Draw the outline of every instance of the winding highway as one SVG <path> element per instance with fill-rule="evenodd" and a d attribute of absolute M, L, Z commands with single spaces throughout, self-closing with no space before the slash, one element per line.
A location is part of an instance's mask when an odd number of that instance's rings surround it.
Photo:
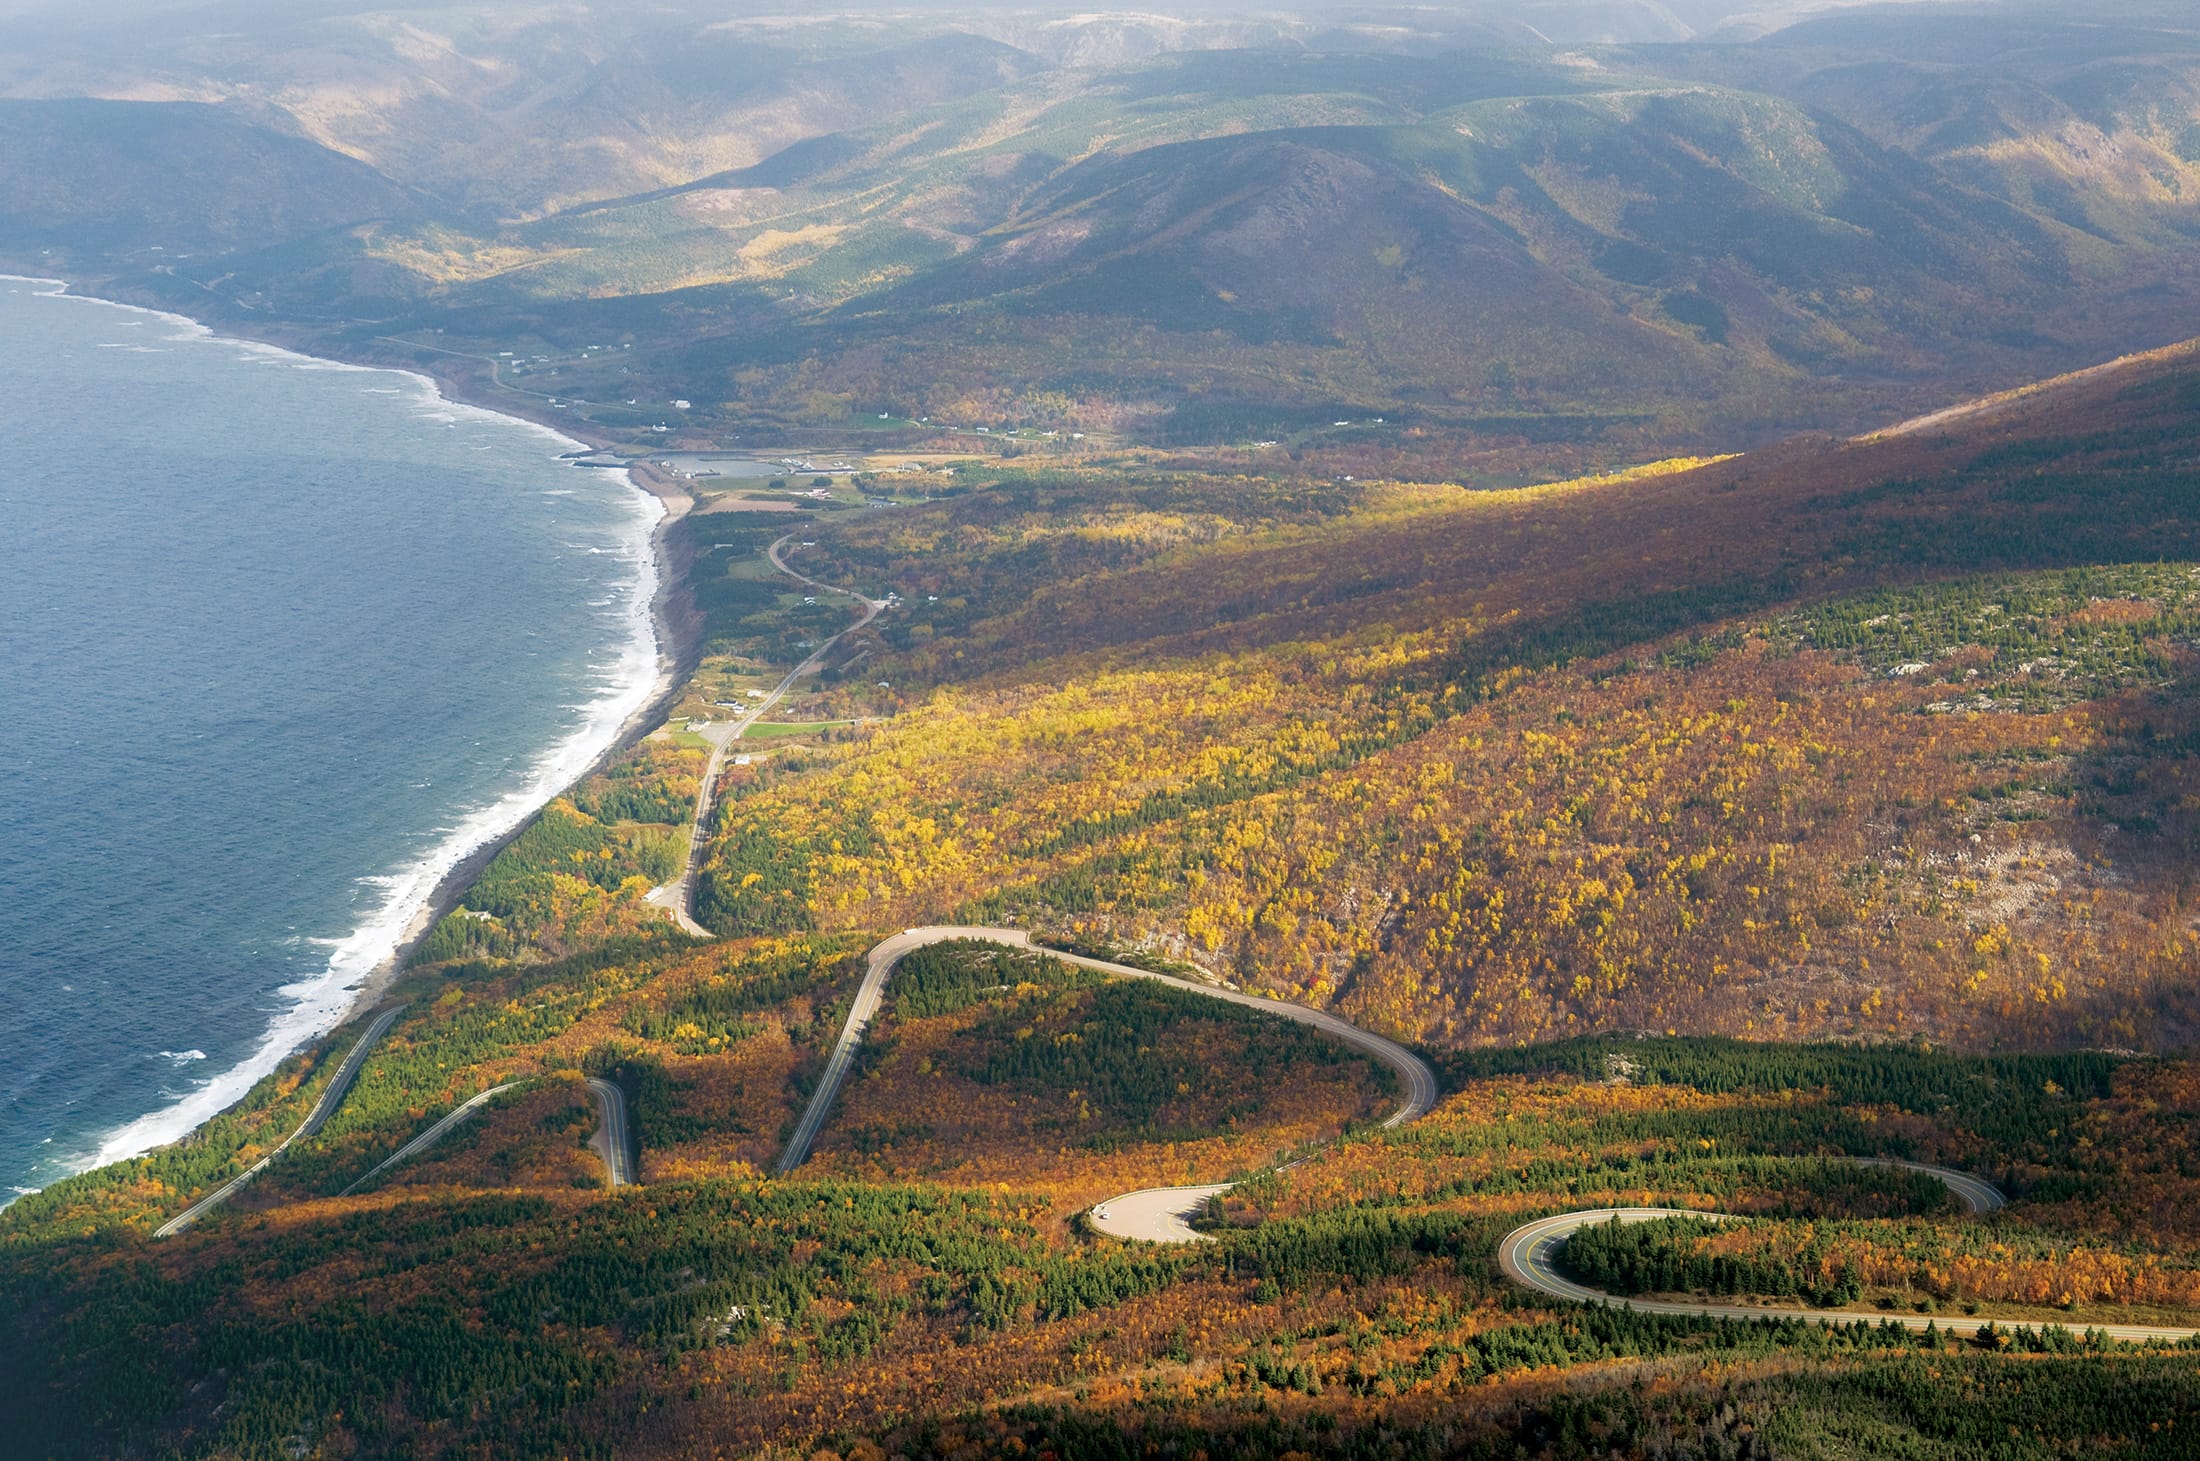
<path fill-rule="evenodd" d="M 469 1118 L 492 1097 L 516 1087 L 520 1082 L 507 1082 L 482 1091 L 461 1104 L 343 1190 L 338 1196 L 349 1196 L 386 1171 L 435 1145 L 459 1125 Z"/>
<path fill-rule="evenodd" d="M 1386 1130 L 1420 1118 L 1433 1109 L 1440 1092 L 1434 1073 L 1416 1054 L 1326 1012 L 1147 970 L 1034 945 L 1025 930 L 984 927 L 934 926 L 904 931 L 871 949 L 866 973 L 819 1082 L 782 1155 L 778 1171 L 789 1174 L 807 1160 L 881 1002 L 885 985 L 898 959 L 917 948 L 956 939 L 980 939 L 1038 953 L 1117 976 L 1152 980 L 1311 1026 L 1390 1067 L 1401 1076 L 1406 1097 L 1381 1126 Z M 697 934 L 706 932 L 693 920 L 693 887 L 706 840 L 706 820 L 725 745 L 739 738 L 796 680 L 822 660 L 839 638 L 869 624 L 887 604 L 808 576 L 789 566 L 782 555 L 791 533 L 772 543 L 767 555 L 777 570 L 812 588 L 856 599 L 865 606 L 862 617 L 815 651 L 725 735 L 710 760 L 699 794 L 687 865 L 679 881 L 651 897 L 667 904 L 682 926 Z M 1094 1227 L 1117 1236 L 1179 1242 L 1202 1239 L 1184 1220 L 1231 1183 L 1187 1187 L 1144 1189 L 1096 1205 L 1089 1216 Z"/>
<path fill-rule="evenodd" d="M 1968 1208 L 1973 1215 L 1981 1215 L 1999 1210 L 2007 1205 L 2007 1199 L 2000 1190 L 1979 1178 L 1948 1168 L 1890 1158 L 1855 1158 L 1859 1166 L 1897 1168 L 1934 1178 L 1952 1191 Z"/>
<path fill-rule="evenodd" d="M 1432 1069 L 1410 1050 L 1323 1011 L 1033 944 L 1027 931 L 983 926 L 930 926 L 905 931 L 876 944 L 824 1071 L 783 1152 L 777 1171 L 789 1175 L 808 1159 L 845 1081 L 897 963 L 915 949 L 955 940 L 985 940 L 1122 977 L 1152 980 L 1311 1026 L 1388 1066 L 1403 1079 L 1405 1099 L 1380 1127 L 1394 1129 L 1430 1113 L 1441 1093 Z M 1541 1218 L 1512 1231 L 1499 1246 L 1500 1267 L 1512 1282 L 1555 1298 L 1581 1303 L 1622 1304 L 1647 1312 L 1731 1318 L 1807 1317 L 1826 1323 L 1889 1320 L 1918 1331 L 1935 1324 L 1944 1333 L 1971 1334 L 1993 1320 L 1844 1309 L 1773 1309 L 1671 1300 L 1625 1300 L 1570 1280 L 1557 1267 L 1557 1255 L 1572 1234 L 1591 1224 L 1615 1220 L 1630 1223 L 1683 1215 L 1730 1220 L 1731 1215 L 1658 1208 L 1598 1208 Z M 856 599 L 863 607 L 862 617 L 819 647 L 718 738 L 699 793 L 687 864 L 678 883 L 660 891 L 674 918 L 692 933 L 707 934 L 692 917 L 693 887 L 705 844 L 710 801 L 727 745 L 738 739 L 846 635 L 869 624 L 888 605 L 791 569 L 782 556 L 791 534 L 771 544 L 767 557 L 780 572 L 818 590 Z M 1139 1189 L 1096 1204 L 1086 1214 L 1093 1228 L 1112 1236 L 1158 1242 L 1205 1241 L 1187 1221 L 1234 1183 Z M 1986 1181 L 1955 1170 L 1893 1159 L 1868 1158 L 1860 1165 L 1898 1167 L 1931 1176 L 1946 1185 L 1976 1216 L 2005 1207 L 2006 1197 Z M 2096 1332 L 2127 1341 L 2180 1340 L 2200 1334 L 2192 1329 L 2133 1325 L 2095 1325 Z M 597 1139 L 624 1128 L 623 1098 L 608 1082 L 590 1080 L 606 1099 L 606 1117 Z M 615 1136 L 603 1148 L 614 1186 L 630 1180 L 613 1155 Z"/>
<path fill-rule="evenodd" d="M 1114 975 L 1158 982 L 1311 1026 L 1390 1067 L 1401 1076 L 1406 1094 L 1399 1108 L 1381 1125 L 1390 1129 L 1432 1111 L 1440 1091 L 1433 1073 L 1423 1060 L 1394 1042 L 1367 1032 L 1327 1012 L 1033 944 L 1026 930 L 967 926 L 933 926 L 905 931 L 883 941 L 870 951 L 867 970 L 819 1083 L 795 1128 L 777 1169 L 785 1175 L 806 1161 L 882 1000 L 885 986 L 897 961 L 916 949 L 954 940 L 984 940 Z M 1146 1194 L 1133 1194 L 1099 1205 L 1108 1209 Z M 1204 1194 L 1224 1188 L 1156 1189 Z"/>
<path fill-rule="evenodd" d="M 687 932 L 698 937 L 712 936 L 693 916 L 695 882 L 707 850 L 708 824 L 714 793 L 728 747 L 745 736 L 748 730 L 782 700 L 798 679 L 814 671 L 842 638 L 869 625 L 887 606 L 886 602 L 816 580 L 790 567 L 781 554 L 793 537 L 790 533 L 771 543 L 766 554 L 775 568 L 806 586 L 855 600 L 862 605 L 861 617 L 819 645 L 765 696 L 724 727 L 715 727 L 701 732 L 713 747 L 699 786 L 686 860 L 678 880 L 649 894 L 649 900 L 665 908 L 672 919 Z"/>
<path fill-rule="evenodd" d="M 599 1105 L 599 1124 L 588 1145 L 604 1160 L 609 1185 L 614 1188 L 635 1183 L 638 1165 L 625 1095 L 617 1085 L 603 1078 L 589 1077 L 587 1083 Z"/>
<path fill-rule="evenodd" d="M 1826 1324 L 1891 1322 L 1915 1332 L 1935 1326 L 1939 1332 L 1967 1337 L 1991 1322 L 2002 1327 L 2036 1327 L 2040 1321 L 1893 1313 L 1874 1309 L 1779 1307 L 1622 1297 L 1577 1282 L 1565 1275 L 1558 1259 L 1568 1239 L 1583 1228 L 1614 1221 L 1629 1224 L 1674 1217 L 1691 1217 L 1719 1221 L 1739 1220 L 1734 1214 L 1654 1207 L 1588 1209 L 1540 1218 L 1515 1229 L 1501 1241 L 1498 1251 L 1499 1267 L 1509 1280 L 1532 1291 L 1569 1302 L 1627 1307 L 1640 1312 L 1744 1320 L 1807 1319 Z M 1861 1165 L 1898 1167 L 1932 1176 L 1946 1184 L 1976 1216 L 2005 1207 L 2005 1195 L 1980 1179 L 1948 1169 L 1891 1159 L 1861 1159 Z M 2200 1334 L 2200 1329 L 2092 1323 L 2094 1331 L 2126 1342 L 2177 1341 Z"/>
<path fill-rule="evenodd" d="M 779 1161 L 779 1173 L 790 1173 L 807 1161 L 883 997 L 884 988 L 896 963 L 910 951 L 945 941 L 974 939 L 1003 944 L 1121 977 L 1145 979 L 1252 1008 L 1313 1027 L 1398 1072 L 1406 1091 L 1402 1104 L 1381 1124 L 1386 1129 L 1412 1121 L 1432 1110 L 1439 1095 L 1437 1080 L 1426 1063 L 1403 1047 L 1326 1012 L 1143 969 L 1034 945 L 1026 930 L 987 927 L 933 926 L 903 931 L 871 949 L 866 971 L 823 1073 Z M 806 575 L 787 564 L 784 554 L 792 533 L 773 541 L 766 554 L 776 570 L 815 590 L 855 599 L 864 607 L 859 619 L 819 646 L 771 692 L 717 737 L 699 790 L 687 861 L 678 881 L 652 894 L 688 932 L 708 936 L 693 916 L 694 886 L 707 843 L 707 821 L 725 750 L 776 704 L 800 677 L 812 671 L 842 638 L 871 623 L 888 603 Z M 1215 1186 L 1146 1190 L 1097 1205 L 1093 1224 L 1119 1235 L 1185 1241 L 1199 1237 L 1181 1219 L 1230 1184 Z"/>
<path fill-rule="evenodd" d="M 169 1237 L 181 1232 L 221 1205 L 266 1168 L 292 1144 L 315 1135 L 342 1102 L 375 1044 L 384 1036 L 406 1007 L 398 1004 L 378 1012 L 351 1049 L 308 1116 L 283 1142 L 253 1165 L 195 1201 L 155 1231 L 155 1237 Z"/>
<path fill-rule="evenodd" d="M 711 798 L 726 749 L 784 697 L 799 678 L 815 670 L 841 638 L 871 623 L 888 604 L 814 579 L 788 566 L 782 555 L 793 534 L 776 540 L 766 551 L 775 568 L 800 582 L 824 592 L 855 599 L 863 606 L 859 619 L 821 644 L 717 739 L 699 790 L 687 859 L 679 880 L 651 895 L 681 927 L 698 936 L 710 936 L 693 918 L 693 889 L 706 841 Z M 401 1004 L 376 1013 L 305 1120 L 265 1157 L 196 1200 L 156 1230 L 156 1237 L 174 1237 L 225 1203 L 293 1144 L 313 1137 L 340 1106 L 369 1054 L 403 1011 Z M 609 1081 L 589 1080 L 604 1114 L 591 1144 L 602 1155 L 612 1187 L 633 1184 L 638 1165 L 623 1094 Z M 346 1196 L 399 1162 L 433 1146 L 495 1094 L 511 1087 L 503 1085 L 481 1093 L 447 1115 L 345 1190 Z"/>

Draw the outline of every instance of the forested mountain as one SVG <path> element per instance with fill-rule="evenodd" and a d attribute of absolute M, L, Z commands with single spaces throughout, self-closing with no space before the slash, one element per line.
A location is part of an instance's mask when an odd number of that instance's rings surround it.
<path fill-rule="evenodd" d="M 57 239 L 95 257 L 134 258 L 146 266 L 263 251 L 368 223 L 394 223 L 422 216 L 423 200 L 365 165 L 225 109 L 198 103 L 125 103 L 81 99 L 44 102 L 0 101 L 0 150 L 9 161 L 0 176 L 0 245 L 25 250 Z"/>
<path fill-rule="evenodd" d="M 1015 476 L 953 503 L 848 525 L 805 561 L 836 579 L 924 592 L 866 665 L 906 706 L 889 727 L 789 776 L 767 771 L 727 811 L 705 890 L 723 933 L 1008 917 L 1120 941 L 1155 939 L 1225 975 L 1441 1045 L 1531 1039 L 1586 1027 L 2183 1047 L 2192 1037 L 2189 751 L 2196 373 L 2184 348 L 1962 417 L 1858 440 L 1803 439 L 1724 462 L 1516 494 L 1356 483 L 1282 501 L 1232 478 Z"/>

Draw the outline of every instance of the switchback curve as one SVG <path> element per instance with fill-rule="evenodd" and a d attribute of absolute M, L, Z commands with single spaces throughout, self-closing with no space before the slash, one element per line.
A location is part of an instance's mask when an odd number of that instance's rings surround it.
<path fill-rule="evenodd" d="M 881 942 L 870 951 L 866 972 L 823 1074 L 788 1143 L 777 1170 L 789 1174 L 807 1159 L 881 1001 L 887 980 L 899 959 L 921 947 L 957 940 L 981 940 L 1001 944 L 1122 977 L 1149 980 L 1265 1012 L 1315 1028 L 1390 1067 L 1401 1076 L 1406 1093 L 1401 1105 L 1382 1125 L 1387 1129 L 1418 1118 L 1434 1108 L 1439 1091 L 1434 1073 L 1419 1057 L 1392 1041 L 1363 1030 L 1327 1012 L 1033 944 L 1026 930 L 967 926 L 932 926 L 905 931 Z"/>
<path fill-rule="evenodd" d="M 1626 1307 L 1640 1312 L 1743 1320 L 1806 1319 L 1824 1324 L 1892 1322 L 1912 1331 L 1936 1330 L 1960 1336 L 1973 1335 L 1990 1323 L 2005 1328 L 2027 1326 L 2002 1319 L 1939 1315 L 1892 1314 L 1877 1310 L 1798 1308 L 1790 1309 L 1621 1297 L 1576 1282 L 1559 1271 L 1557 1257 L 1568 1238 L 1583 1228 L 1607 1222 L 1636 1223 L 1671 1217 L 1693 1217 L 1721 1221 L 1736 1220 L 1739 1215 L 1672 1208 L 1637 1207 L 1589 1209 L 1543 1217 L 1516 1228 L 1502 1239 L 1498 1249 L 1499 1268 L 1510 1281 L 1532 1291 L 1571 1302 Z M 1997 1189 L 1975 1177 L 1948 1169 L 1890 1159 L 1864 1159 L 1862 1164 L 1900 1167 L 1940 1179 L 1977 1215 L 2000 1209 L 2007 1201 Z M 2178 1341 L 2200 1335 L 2199 1329 L 2158 1326 L 2095 1324 L 2088 1327 L 2111 1338 L 2125 1342 Z"/>

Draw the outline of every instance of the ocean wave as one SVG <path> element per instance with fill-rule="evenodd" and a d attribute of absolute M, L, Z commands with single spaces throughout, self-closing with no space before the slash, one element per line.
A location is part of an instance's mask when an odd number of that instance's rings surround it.
<path fill-rule="evenodd" d="M 155 1053 L 156 1058 L 171 1060 L 180 1064 L 206 1060 L 207 1053 L 196 1048 L 182 1051 L 161 1050 Z"/>
<path fill-rule="evenodd" d="M 619 553 L 636 567 L 618 600 L 624 607 L 625 631 L 598 694 L 573 708 L 580 723 L 534 758 L 517 785 L 488 804 L 461 809 L 432 849 L 407 866 L 360 880 L 380 894 L 378 904 L 343 938 L 313 941 L 330 949 L 324 968 L 277 991 L 285 1003 L 245 1057 L 159 1108 L 108 1132 L 91 1155 L 91 1165 L 108 1165 L 176 1140 L 239 1099 L 292 1053 L 338 1026 L 364 987 L 422 921 L 440 885 L 468 856 L 515 831 L 610 748 L 625 725 L 648 704 L 656 686 L 661 658 L 653 611 L 662 573 L 652 537 L 664 507 L 624 472 L 629 517 Z M 526 431 L 554 446 L 553 456 L 588 452 L 588 445 L 547 426 L 445 398 L 432 378 L 413 372 L 327 361 L 271 345 L 225 337 L 186 317 L 81 295 L 68 295 L 91 305 L 126 311 L 174 326 L 172 339 L 216 343 L 254 361 L 300 369 L 367 372 L 393 379 L 419 398 L 424 422 L 449 426 L 478 421 Z M 53 287 L 40 293 L 69 294 L 63 282 L 2 275 L 0 280 Z M 160 1053 L 181 1063 L 207 1057 L 194 1051 Z M 605 475 L 573 465 L 592 482 Z"/>

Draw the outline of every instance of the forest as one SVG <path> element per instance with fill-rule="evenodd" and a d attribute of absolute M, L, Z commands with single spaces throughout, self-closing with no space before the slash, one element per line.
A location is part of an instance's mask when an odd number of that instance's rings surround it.
<path fill-rule="evenodd" d="M 705 921 L 729 936 L 951 920 L 1013 922 L 1156 952 L 1437 1045 L 1540 1041 L 1595 1028 L 2175 1048 L 2195 1024 L 2191 989 L 2192 687 L 2191 356 L 2171 352 L 1991 410 L 1975 435 L 1900 433 L 1509 493 L 1368 483 L 1274 501 L 1256 480 L 1013 477 L 925 510 L 848 523 L 823 539 L 819 559 L 850 582 L 908 584 L 909 614 L 889 620 L 868 663 L 905 702 L 891 721 L 735 786 L 715 829 L 705 876 Z"/>
<path fill-rule="evenodd" d="M 1290 481 L 1149 470 L 978 474 L 952 497 L 806 526 L 801 571 L 901 603 L 835 649 L 796 722 L 852 721 L 726 767 L 710 825 L 698 939 L 643 897 L 678 870 L 706 754 L 695 729 L 848 622 L 845 605 L 807 604 L 762 554 L 786 529 L 716 513 L 687 520 L 701 655 L 672 719 L 575 786 L 490 861 L 389 992 L 402 1011 L 333 1118 L 190 1232 L 153 1238 L 165 1217 L 275 1150 L 350 1049 L 351 1027 L 297 1057 L 185 1143 L 56 1184 L 0 1213 L 1 1422 L 34 1455 L 673 1455 L 1442 1456 L 2181 1455 L 2200 1396 L 2193 1349 L 2109 1343 L 2099 1325 L 2200 1326 L 2200 1070 L 2183 1051 L 2194 1014 L 2194 567 L 2190 357 L 2170 354 L 1916 431 L 1481 493 L 1442 483 Z M 1321 1006 L 1411 1044 L 1438 1073 L 1435 1111 L 1392 1130 L 1393 1077 L 1318 1033 L 1227 1004 L 985 943 L 937 944 L 903 960 L 808 1165 L 771 1178 L 882 934 L 943 918 L 1025 926 L 1056 946 Z M 1504 1234 L 1537 1216 L 1622 1204 L 1715 1214 L 1582 1234 L 1563 1261 L 1616 1293 L 1718 1293 L 1764 1309 L 1752 1322 L 1579 1308 L 1512 1288 L 1495 1261 Z M 1095 1229 L 1092 1204 L 1145 1186 L 1227 1182 L 1189 1246 L 1143 1245 Z M 641 1151 L 636 1185 L 607 1187 L 591 1076 L 622 1089 Z M 1975 1337 L 1799 1318 L 1809 1301 L 1990 1326 Z M 1974 1217 L 1929 1176 L 1856 1158 L 1931 1162 L 1993 1182 L 2009 1207 Z M 377 1174 L 378 1165 L 465 1100 L 509 1085 L 437 1146 Z"/>
<path fill-rule="evenodd" d="M 1183 1181 L 1213 1181 L 1255 1171 L 1279 1155 L 1314 1149 L 1395 1106 L 1395 1078 L 1387 1069 L 1297 1024 L 1162 985 L 1114 979 L 1037 955 L 986 944 L 951 942 L 915 951 L 897 966 L 884 1015 L 868 1034 L 860 1066 L 808 1168 L 879 1180 L 920 1175 L 938 1181 L 984 1181 L 1012 1171 L 1018 1184 L 1047 1192 L 1061 1216 L 1162 1173 Z"/>
<path fill-rule="evenodd" d="M 1990 1058 L 1653 1038 L 1520 1050 L 1451 1071 L 1440 1111 L 1401 1132 L 1351 1132 L 1301 1166 L 1244 1184 L 1213 1244 L 1159 1249 L 1080 1232 L 1074 1177 L 982 1143 L 951 1182 L 859 1175 L 662 1177 L 613 1195 L 519 1165 L 498 1172 L 462 1155 L 434 1181 L 239 1213 L 187 1238 L 156 1244 L 126 1224 L 41 1234 L 12 1216 L 0 1245 L 11 1414 L 35 1454 L 105 1454 L 147 1446 L 271 1455 L 300 1435 L 318 1447 L 553 1455 L 708 1444 L 749 1451 L 801 1435 L 804 1454 L 910 1451 L 921 1434 L 998 1455 L 1058 1432 L 1097 1456 L 1101 1422 L 1157 1439 L 1202 1434 L 1255 1455 L 1316 1440 L 1323 1455 L 1419 1433 L 1442 1454 L 1497 1455 L 1619 1405 L 1642 1437 L 1689 1435 L 1716 1411 L 1728 1432 L 1837 1439 L 1875 1404 L 1891 1407 L 1918 1454 L 1956 1456 L 1993 1426 L 2019 1425 L 2038 1454 L 2178 1454 L 2159 1432 L 2093 1425 L 2112 1395 L 2158 1398 L 2181 1421 L 2195 1381 L 2191 1355 L 2124 1351 L 2085 1332 L 2111 1316 L 2195 1314 L 2188 1284 L 2200 1235 L 2134 1211 L 2123 1231 L 2071 1229 L 2070 1182 L 2087 1164 L 2060 1131 L 2195 1110 L 2188 1062 L 2072 1056 Z M 1945 1291 L 1913 1279 L 1905 1295 L 2005 1317 L 1977 1341 L 1780 1318 L 1744 1323 L 1546 1308 L 1505 1286 L 1493 1264 L 1496 1241 L 1525 1215 L 1645 1199 L 1752 1216 L 1726 1230 L 1762 1235 L 1724 1274 L 1798 1250 L 1824 1257 L 1838 1287 L 1851 1255 L 1876 1249 L 1962 1278 Z M 1989 1223 L 1950 1212 L 1936 1183 L 1828 1159 L 1846 1149 L 1921 1153 L 1997 1176 L 2014 1201 Z M 925 982 L 906 1020 L 954 1019 L 999 998 L 994 969 L 972 960 Z M 2156 1285 L 2028 1301 L 1986 1288 L 2117 1268 Z M 2167 1153 L 2155 1212 L 2193 1211 L 2190 1163 Z M 87 1408 L 80 1377 L 125 1362 L 145 1378 Z M 505 1143 L 543 1118 L 518 1106 L 484 1119 L 483 1142 Z M 1981 1084 L 2034 1096 L 2012 1115 L 1976 1097 Z M 1652 1391 L 1579 1382 L 1606 1372 L 1657 1375 Z M 1700 1241 L 1686 1219 L 1651 1244 Z"/>
<path fill-rule="evenodd" d="M 1854 1306 L 1870 1292 L 1881 1308 L 1906 1307 L 1929 1313 L 1941 1305 L 1960 1305 L 1963 1313 L 1977 1315 L 1982 1301 L 2068 1309 L 2105 1303 L 2136 1310 L 2189 1309 L 2200 1299 L 2200 1274 L 2171 1256 L 2027 1231 L 1950 1233 L 1930 1226 L 1787 1221 L 1732 1224 L 1686 1217 L 1588 1229 L 1569 1240 L 1563 1257 L 1569 1271 L 1582 1281 L 1618 1294 L 1714 1294 L 1801 1298 L 1816 1307 Z"/>
<path fill-rule="evenodd" d="M 754 1457 L 764 1461 L 1974 1461 L 2200 1456 L 2200 1338 L 2124 1343 L 2110 1329 L 2200 1326 L 2200 340 L 2200 52 L 2187 0 L 1853 4 L 1819 0 L 1501 0 L 1051 12 L 1029 4 L 819 6 L 0 0 L 0 267 L 335 362 L 418 371 L 448 398 L 549 427 L 656 498 L 666 699 L 619 745 L 459 878 L 371 1000 L 184 1139 L 0 1207 L 0 1456 L 110 1461 Z M 780 1170 L 887 938 L 944 923 L 1027 935 L 926 945 L 894 968 L 805 1162 Z M 1549 1261 L 1621 1302 L 1583 1305 L 1508 1278 L 1508 1236 L 1541 1218 L 1644 1205 L 1668 1216 L 1581 1230 Z M 1195 1240 L 1142 1242 L 1097 1207 L 1173 1186 Z M 1314 1007 L 1410 1052 L 1402 1073 L 1347 1042 L 1211 993 Z M 154 778 L 119 832 L 174 854 Z M 1063 964 L 1050 948 L 1178 978 L 1170 986 Z M 1921 1166 L 1993 1186 L 1987 1212 Z M 667 916 L 697 846 L 693 902 Z"/>

